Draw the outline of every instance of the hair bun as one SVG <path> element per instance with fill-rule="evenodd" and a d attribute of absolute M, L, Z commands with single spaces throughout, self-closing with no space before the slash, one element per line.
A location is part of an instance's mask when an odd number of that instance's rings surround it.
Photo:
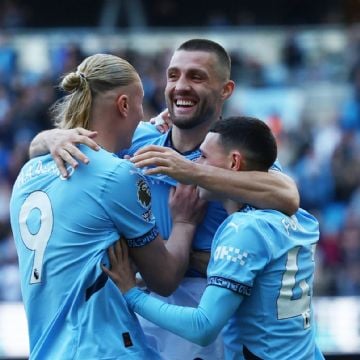
<path fill-rule="evenodd" d="M 86 77 L 83 73 L 76 71 L 78 72 L 72 72 L 66 75 L 63 79 L 61 85 L 64 90 L 70 92 L 72 92 L 76 90 L 81 89 L 86 81 Z"/>

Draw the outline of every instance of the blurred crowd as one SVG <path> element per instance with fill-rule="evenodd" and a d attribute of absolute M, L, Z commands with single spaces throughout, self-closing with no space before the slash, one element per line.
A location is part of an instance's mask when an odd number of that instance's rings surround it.
<path fill-rule="evenodd" d="M 283 127 L 283 119 L 275 114 L 266 119 L 276 135 L 279 146 L 279 157 L 285 171 L 297 181 L 301 197 L 301 206 L 314 214 L 319 219 L 321 227 L 321 238 L 317 253 L 317 270 L 315 282 L 315 295 L 327 296 L 346 295 L 360 295 L 360 40 L 355 36 L 349 41 L 346 62 L 340 71 L 334 57 L 322 59 L 317 65 L 317 71 L 309 63 L 309 56 L 297 41 L 296 35 L 290 34 L 283 43 L 275 77 L 274 66 L 271 71 L 255 58 L 250 59 L 237 52 L 231 53 L 233 64 L 233 78 L 244 87 L 269 90 L 287 86 L 303 88 L 305 82 L 309 88 L 319 80 L 329 83 L 342 83 L 348 91 L 338 106 L 335 116 L 318 122 L 316 118 L 301 117 L 295 128 Z M 62 95 L 56 87 L 62 74 L 72 70 L 87 55 L 78 43 L 63 44 L 51 48 L 48 55 L 51 70 L 40 74 L 22 71 L 17 50 L 6 37 L 0 37 L 0 278 L 0 301 L 16 301 L 21 299 L 19 284 L 17 258 L 9 222 L 9 200 L 12 185 L 22 165 L 28 158 L 29 143 L 36 133 L 53 126 L 48 112 L 49 106 Z M 142 77 L 145 92 L 144 109 L 147 120 L 164 109 L 165 70 L 173 49 L 144 54 L 129 48 L 118 50 L 116 54 L 127 59 L 136 67 Z"/>

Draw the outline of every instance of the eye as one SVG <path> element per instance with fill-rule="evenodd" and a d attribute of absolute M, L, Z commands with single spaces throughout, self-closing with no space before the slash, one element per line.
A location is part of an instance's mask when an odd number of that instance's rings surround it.
<path fill-rule="evenodd" d="M 201 81 L 202 79 L 202 77 L 200 75 L 196 74 L 195 73 L 192 77 L 193 80 L 197 81 Z"/>
<path fill-rule="evenodd" d="M 175 80 L 177 78 L 177 74 L 173 72 L 169 72 L 167 75 L 167 79 L 170 80 Z"/>

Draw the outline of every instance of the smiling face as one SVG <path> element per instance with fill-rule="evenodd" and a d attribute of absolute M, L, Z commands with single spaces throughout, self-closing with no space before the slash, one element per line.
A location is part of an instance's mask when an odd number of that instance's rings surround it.
<path fill-rule="evenodd" d="M 227 82 L 221 74 L 220 63 L 215 53 L 203 51 L 193 51 L 179 50 L 174 53 L 167 70 L 167 84 L 165 90 L 165 97 L 167 105 L 173 124 L 179 128 L 184 129 L 190 129 L 198 126 L 204 123 L 211 123 L 219 118 L 221 114 L 221 110 L 224 100 L 224 87 Z"/>

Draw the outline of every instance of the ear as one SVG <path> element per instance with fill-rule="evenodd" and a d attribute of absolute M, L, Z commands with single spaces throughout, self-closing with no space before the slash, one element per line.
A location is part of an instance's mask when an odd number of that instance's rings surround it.
<path fill-rule="evenodd" d="M 116 101 L 116 105 L 118 110 L 123 117 L 127 117 L 129 112 L 129 101 L 128 97 L 126 94 L 122 94 L 120 95 L 119 95 Z"/>
<path fill-rule="evenodd" d="M 244 169 L 245 167 L 245 160 L 241 153 L 238 151 L 233 151 L 231 154 L 231 165 L 230 170 L 236 171 L 240 171 Z"/>
<path fill-rule="evenodd" d="M 222 100 L 225 100 L 229 98 L 232 94 L 234 90 L 235 86 L 235 85 L 234 81 L 230 80 L 228 81 L 227 81 L 223 87 L 222 92 L 222 96 L 221 94 Z"/>

